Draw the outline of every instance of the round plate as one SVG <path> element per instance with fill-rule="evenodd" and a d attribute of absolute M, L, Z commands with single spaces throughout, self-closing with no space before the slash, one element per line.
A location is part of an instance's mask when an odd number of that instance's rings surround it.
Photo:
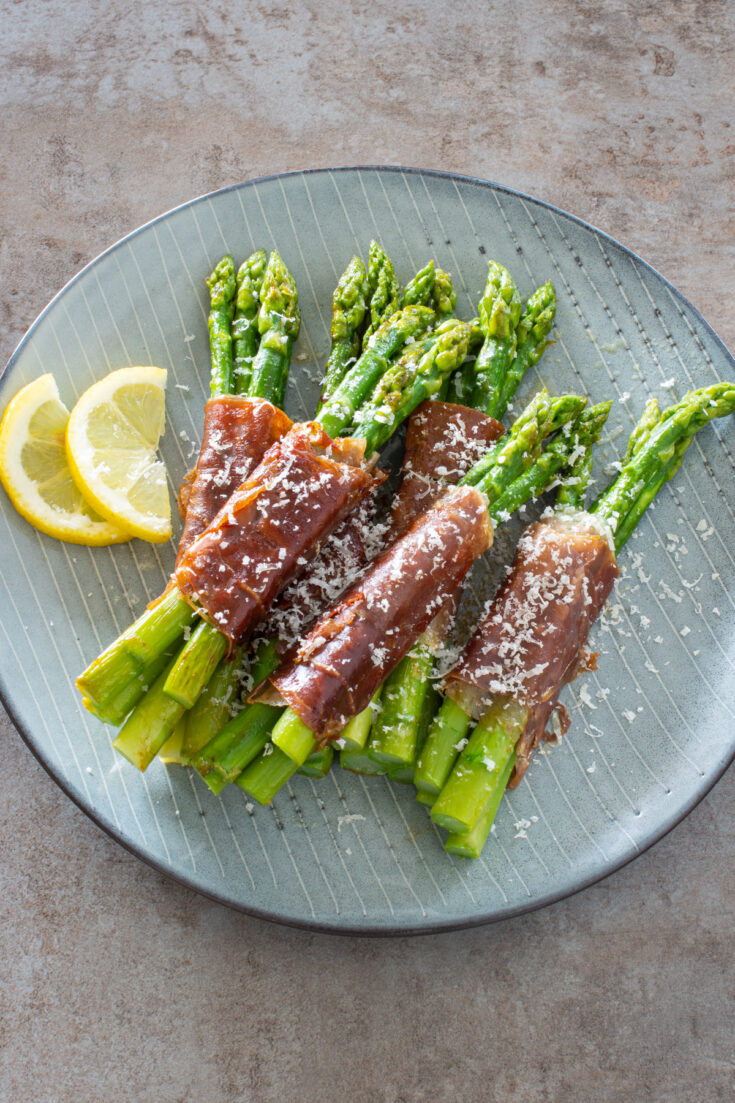
<path fill-rule="evenodd" d="M 524 783 L 502 803 L 493 837 L 477 863 L 450 857 L 411 788 L 352 776 L 335 767 L 323 782 L 297 777 L 270 808 L 254 808 L 234 785 L 216 799 L 193 772 L 156 763 L 142 776 L 111 750 L 112 731 L 84 712 L 72 679 L 161 589 L 174 558 L 174 547 L 133 543 L 108 549 L 80 549 L 37 534 L 2 497 L 0 684 L 6 705 L 26 742 L 66 793 L 106 831 L 156 868 L 233 907 L 291 924 L 356 934 L 424 932 L 480 923 L 522 912 L 572 893 L 630 860 L 679 821 L 716 780 L 733 756 L 732 676 L 734 655 L 735 420 L 702 430 L 674 481 L 663 490 L 621 558 L 624 576 L 594 637 L 600 667 L 564 692 L 574 725 L 561 746 L 537 755 Z M 540 384 L 616 399 L 596 474 L 603 484 L 649 394 L 668 404 L 689 389 L 734 376 L 732 357 L 694 308 L 654 270 L 606 235 L 546 204 L 490 183 L 438 173 L 385 168 L 362 168 L 290 174 L 247 183 L 195 200 L 146 225 L 92 262 L 57 295 L 21 342 L 0 385 L 0 407 L 41 372 L 52 371 L 67 404 L 105 371 L 131 364 L 154 363 L 170 370 L 164 454 L 173 489 L 196 456 L 209 380 L 205 275 L 226 250 L 243 259 L 255 247 L 278 248 L 297 279 L 304 316 L 285 403 L 294 418 L 313 412 L 329 341 L 330 297 L 336 281 L 354 251 L 364 256 L 373 236 L 389 251 L 404 282 L 431 256 L 454 275 L 460 315 L 472 317 L 491 256 L 510 268 L 524 297 L 549 278 L 558 295 L 557 338 L 519 395 L 524 402 Z M 496 570 L 513 552 L 510 539 L 496 541 Z"/>

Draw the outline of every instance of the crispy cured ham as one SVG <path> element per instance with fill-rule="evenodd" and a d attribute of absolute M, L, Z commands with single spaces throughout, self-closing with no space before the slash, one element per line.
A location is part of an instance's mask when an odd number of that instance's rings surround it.
<path fill-rule="evenodd" d="M 445 486 L 457 483 L 484 454 L 490 445 L 503 434 L 503 426 L 499 421 L 473 408 L 448 402 L 426 400 L 411 415 L 407 429 L 402 481 L 392 504 L 389 537 L 395 537 L 405 530 L 412 521 L 435 501 Z"/>
<path fill-rule="evenodd" d="M 529 717 L 517 748 L 517 762 L 512 783 L 519 782 L 555 708 L 562 688 L 595 659 L 583 654 L 590 629 L 599 615 L 619 574 L 616 561 L 605 527 L 588 513 L 560 513 L 530 526 L 523 535 L 509 573 L 455 667 L 445 678 L 444 689 L 467 710 L 479 715 L 488 708 L 495 696 L 508 696 L 529 708 Z"/>
<path fill-rule="evenodd" d="M 286 702 L 322 741 L 336 735 L 350 718 L 366 707 L 375 691 L 455 593 L 475 560 L 492 544 L 492 530 L 483 495 L 473 487 L 448 487 L 431 507 L 419 516 L 391 546 L 376 558 L 364 576 L 351 586 L 336 606 L 324 613 L 270 679 L 271 686 L 255 696 L 267 703 Z"/>
<path fill-rule="evenodd" d="M 195 469 L 186 476 L 179 493 L 179 506 L 184 524 L 177 555 L 176 566 L 181 562 L 192 543 L 207 527 L 237 488 L 250 476 L 270 447 L 292 428 L 292 420 L 273 404 L 262 399 L 223 394 L 212 398 L 205 404 L 204 425 L 201 447 Z"/>
<path fill-rule="evenodd" d="M 234 644 L 244 638 L 266 615 L 274 599 L 295 575 L 318 553 L 320 544 L 376 482 L 363 458 L 361 442 L 348 439 L 332 440 L 316 423 L 298 424 L 270 448 L 250 477 L 236 490 L 203 533 L 188 548 L 175 569 L 175 580 L 182 594 Z"/>

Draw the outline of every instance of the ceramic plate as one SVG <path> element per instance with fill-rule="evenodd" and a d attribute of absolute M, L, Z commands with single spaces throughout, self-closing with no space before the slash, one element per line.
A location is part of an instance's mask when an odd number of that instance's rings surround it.
<path fill-rule="evenodd" d="M 592 643 L 601 651 L 599 669 L 564 691 L 574 725 L 561 746 L 536 757 L 525 782 L 503 804 L 482 860 L 470 863 L 449 856 L 411 788 L 334 771 L 322 782 L 297 777 L 270 808 L 253 808 L 235 786 L 216 799 L 192 772 L 155 763 L 143 776 L 111 751 L 112 732 L 83 711 L 73 678 L 160 591 L 174 560 L 174 547 L 133 543 L 108 549 L 82 549 L 39 535 L 2 499 L 0 684 L 5 702 L 25 741 L 68 795 L 107 832 L 158 869 L 233 907 L 290 924 L 353 933 L 425 932 L 485 922 L 529 910 L 585 887 L 634 857 L 679 821 L 716 780 L 734 755 L 732 676 L 735 655 L 735 480 L 735 420 L 704 429 L 620 558 L 625 574 Z M 366 168 L 297 173 L 251 182 L 195 200 L 140 228 L 88 265 L 48 306 L 17 349 L 0 385 L 1 408 L 24 383 L 52 370 L 66 404 L 106 371 L 131 364 L 154 363 L 169 369 L 168 419 L 163 450 L 173 489 L 196 456 L 208 383 L 206 274 L 226 250 L 243 259 L 255 247 L 278 248 L 297 278 L 304 318 L 285 401 L 293 418 L 312 413 L 329 344 L 330 298 L 336 281 L 354 251 L 365 256 L 372 237 L 384 243 L 404 283 L 430 256 L 454 274 L 460 315 L 472 317 L 491 256 L 511 269 L 524 296 L 550 277 L 558 295 L 557 340 L 524 384 L 523 401 L 543 382 L 554 392 L 570 390 L 616 399 L 595 475 L 604 482 L 649 394 L 668 404 L 690 388 L 735 376 L 733 360 L 697 311 L 653 269 L 601 232 L 541 202 L 486 182 L 431 172 Z M 475 576 L 472 591 L 478 600 L 511 552 L 518 526 L 497 542 L 493 560 Z"/>

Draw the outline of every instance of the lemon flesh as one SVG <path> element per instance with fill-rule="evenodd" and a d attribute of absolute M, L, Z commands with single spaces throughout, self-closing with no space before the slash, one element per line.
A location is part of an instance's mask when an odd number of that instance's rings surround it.
<path fill-rule="evenodd" d="M 17 511 L 38 530 L 66 542 L 89 545 L 104 545 L 129 540 L 129 532 L 99 515 L 87 502 L 75 483 L 66 456 L 65 435 L 70 413 L 60 400 L 56 384 L 51 374 L 45 374 L 23 388 L 8 405 L 0 425 L 0 481 Z"/>
<path fill-rule="evenodd" d="M 73 478 L 82 494 L 98 513 L 133 536 L 155 542 L 165 542 L 171 535 L 171 516 L 164 463 L 157 457 L 157 446 L 164 429 L 166 371 L 152 366 L 124 368 L 112 372 L 86 390 L 72 410 L 66 433 L 66 451 Z"/>

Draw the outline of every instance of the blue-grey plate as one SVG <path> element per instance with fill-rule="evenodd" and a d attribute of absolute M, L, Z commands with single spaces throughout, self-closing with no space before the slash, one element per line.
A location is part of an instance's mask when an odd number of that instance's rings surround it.
<path fill-rule="evenodd" d="M 598 673 L 586 675 L 564 693 L 574 724 L 561 746 L 537 755 L 523 785 L 502 803 L 494 834 L 480 862 L 451 858 L 411 788 L 334 771 L 323 782 L 297 777 L 271 808 L 253 808 L 235 786 L 216 799 L 193 773 L 155 763 L 143 776 L 111 751 L 113 733 L 84 712 L 72 679 L 160 590 L 174 559 L 174 547 L 133 544 L 86 550 L 39 535 L 2 498 L 0 687 L 7 707 L 24 739 L 65 792 L 107 832 L 154 867 L 227 904 L 271 919 L 325 930 L 362 933 L 424 932 L 481 923 L 529 910 L 585 887 L 634 857 L 680 820 L 722 773 L 734 753 L 732 690 L 735 653 L 735 482 L 735 421 L 704 429 L 691 448 L 681 472 L 662 492 L 622 556 L 624 576 L 593 641 L 601 653 Z M 654 270 L 606 235 L 547 204 L 483 181 L 413 170 L 363 168 L 290 174 L 247 183 L 195 200 L 142 227 L 92 262 L 57 295 L 23 339 L 0 384 L 0 407 L 39 373 L 52 371 L 67 404 L 104 372 L 130 364 L 153 363 L 169 369 L 168 420 L 163 450 L 173 489 L 196 455 L 208 382 L 206 274 L 226 250 L 241 259 L 257 246 L 277 247 L 298 279 L 304 320 L 287 392 L 287 411 L 296 418 L 312 412 L 329 343 L 330 293 L 351 255 L 378 237 L 393 257 L 403 282 L 431 256 L 456 278 L 459 313 L 472 316 L 491 256 L 512 269 L 524 297 L 550 277 L 558 293 L 557 340 L 523 386 L 522 401 L 543 381 L 552 391 L 573 390 L 616 399 L 596 477 L 604 482 L 649 394 L 668 404 L 690 388 L 735 376 L 733 359 L 697 311 Z M 510 555 L 518 526 L 496 544 L 495 567 Z M 493 568 L 475 575 L 472 595 L 480 600 Z"/>

